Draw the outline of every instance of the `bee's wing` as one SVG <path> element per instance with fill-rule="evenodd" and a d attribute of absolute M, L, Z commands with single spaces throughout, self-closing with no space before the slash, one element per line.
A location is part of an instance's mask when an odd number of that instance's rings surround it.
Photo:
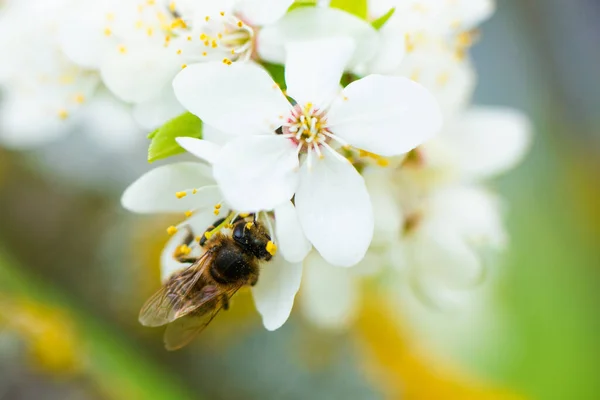
<path fill-rule="evenodd" d="M 203 304 L 197 301 L 198 295 L 201 295 L 202 290 L 196 295 L 190 296 L 191 291 L 197 283 L 203 273 L 204 269 L 209 266 L 214 257 L 212 253 L 207 252 L 197 261 L 185 270 L 177 277 L 170 280 L 159 290 L 146 301 L 139 314 L 139 320 L 142 325 L 153 327 L 167 324 L 189 313 Z"/>
<path fill-rule="evenodd" d="M 192 313 L 187 315 L 172 322 L 167 326 L 164 337 L 165 348 L 170 351 L 176 350 L 182 348 L 194 339 L 203 329 L 207 327 L 224 306 L 223 299 L 226 295 L 227 301 L 244 285 L 240 285 L 225 292 L 221 292 L 214 290 L 209 293 L 202 303 L 202 307 L 198 308 Z"/>

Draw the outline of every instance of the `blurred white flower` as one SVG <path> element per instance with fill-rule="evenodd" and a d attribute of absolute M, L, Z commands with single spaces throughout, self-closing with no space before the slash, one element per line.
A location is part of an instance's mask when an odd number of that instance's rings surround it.
<path fill-rule="evenodd" d="M 173 256 L 182 244 L 190 229 L 196 237 L 200 237 L 213 222 L 220 217 L 214 215 L 228 212 L 229 206 L 223 202 L 221 194 L 212 176 L 210 167 L 202 163 L 188 162 L 181 162 L 156 168 L 148 172 L 127 188 L 122 197 L 122 204 L 128 210 L 139 213 L 179 213 L 188 217 L 181 223 L 168 229 L 173 235 L 166 245 L 161 257 L 162 280 L 166 281 L 172 274 L 191 265 L 178 262 Z M 258 282 L 252 289 L 256 306 L 263 319 L 264 326 L 269 330 L 275 330 L 285 323 L 291 311 L 295 296 L 300 286 L 302 271 L 302 261 L 310 249 L 299 225 L 294 206 L 289 202 L 273 210 L 274 217 L 265 212 L 258 213 L 259 220 L 269 228 L 271 236 L 278 249 L 272 260 L 262 266 Z M 193 252 L 201 251 L 200 245 L 195 241 L 191 246 Z"/>
<path fill-rule="evenodd" d="M 68 132 L 73 125 L 77 113 L 93 95 L 99 82 L 99 77 L 95 74 L 85 70 L 70 62 L 60 51 L 56 39 L 61 14 L 70 4 L 68 0 L 49 2 L 38 0 L 7 2 L 0 11 L 0 53 L 7 55 L 0 64 L 0 84 L 3 94 L 0 111 L 0 140 L 3 145 L 11 147 L 27 147 L 46 143 Z"/>
<path fill-rule="evenodd" d="M 373 225 L 370 201 L 362 178 L 349 161 L 336 150 L 359 149 L 387 156 L 405 153 L 429 138 L 440 128 L 441 120 L 436 104 L 429 94 L 417 84 L 399 77 L 370 76 L 352 83 L 340 91 L 339 80 L 354 48 L 351 39 L 337 39 L 289 44 L 286 71 L 287 94 L 296 101 L 293 106 L 264 70 L 253 64 L 240 64 L 225 66 L 218 64 L 199 64 L 182 71 L 174 81 L 175 94 L 184 106 L 208 124 L 237 137 L 225 145 L 214 161 L 214 174 L 227 202 L 237 209 L 249 211 L 274 208 L 294 197 L 301 224 L 309 240 L 325 259 L 334 265 L 351 266 L 361 260 L 371 240 Z M 186 149 L 194 154 L 207 153 L 201 147 L 207 142 L 198 140 Z"/>

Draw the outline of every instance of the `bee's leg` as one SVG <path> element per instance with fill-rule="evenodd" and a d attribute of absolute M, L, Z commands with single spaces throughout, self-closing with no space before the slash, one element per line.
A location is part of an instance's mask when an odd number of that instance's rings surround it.
<path fill-rule="evenodd" d="M 203 247 L 207 240 L 206 232 L 207 233 L 209 233 L 222 223 L 224 222 L 225 218 L 221 218 L 216 221 L 210 226 L 208 227 L 202 235 L 199 241 L 200 246 L 202 246 Z"/>
<path fill-rule="evenodd" d="M 258 280 L 258 275 L 254 275 L 256 276 L 253 276 L 249 282 L 249 283 L 251 286 L 255 286 L 257 284 Z"/>
<path fill-rule="evenodd" d="M 222 297 L 222 307 L 224 310 L 228 310 L 229 308 L 229 300 L 228 296 L 224 294 Z"/>
<path fill-rule="evenodd" d="M 175 252 L 174 257 L 178 262 L 183 263 L 193 263 L 198 260 L 198 257 L 189 255 L 189 249 L 188 252 L 183 252 L 178 248 Z M 191 246 L 195 239 L 192 229 L 188 224 L 183 227 L 188 231 L 181 243 L 181 246 L 184 247 L 184 246 L 189 248 Z"/>

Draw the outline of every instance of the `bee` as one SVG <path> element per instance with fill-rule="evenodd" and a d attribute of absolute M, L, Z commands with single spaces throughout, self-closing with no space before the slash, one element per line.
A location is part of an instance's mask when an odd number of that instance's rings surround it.
<path fill-rule="evenodd" d="M 227 310 L 232 296 L 245 285 L 253 286 L 257 283 L 259 276 L 259 263 L 270 261 L 275 252 L 276 247 L 263 225 L 253 215 L 252 219 L 237 217 L 232 220 L 228 218 L 218 220 L 204 233 L 199 241 L 202 251 L 201 255 L 195 257 L 180 251 L 176 252 L 175 257 L 179 262 L 191 262 L 190 266 L 171 276 L 161 289 L 148 299 L 140 311 L 139 320 L 142 325 L 153 327 L 167 325 L 164 337 L 166 350 L 176 350 L 186 345 L 208 325 L 222 309 Z M 189 228 L 189 233 L 184 241 L 186 247 L 192 244 L 194 240 L 193 234 Z"/>

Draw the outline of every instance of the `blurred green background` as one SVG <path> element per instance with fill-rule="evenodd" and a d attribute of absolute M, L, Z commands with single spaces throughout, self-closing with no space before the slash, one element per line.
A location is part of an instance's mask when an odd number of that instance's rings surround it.
<path fill-rule="evenodd" d="M 513 106 L 526 111 L 535 122 L 535 141 L 530 155 L 519 168 L 493 183 L 509 205 L 507 222 L 511 239 L 510 251 L 503 257 L 499 284 L 477 323 L 462 325 L 444 340 L 437 340 L 441 353 L 426 356 L 409 345 L 408 332 L 393 332 L 385 323 L 385 312 L 368 303 L 355 331 L 328 335 L 308 327 L 296 312 L 283 328 L 271 334 L 263 329 L 247 295 L 241 295 L 231 313 L 223 317 L 193 345 L 180 352 L 168 353 L 162 348 L 161 331 L 138 326 L 137 310 L 158 285 L 158 257 L 169 221 L 133 216 L 120 209 L 118 199 L 124 187 L 148 167 L 143 154 L 89 154 L 96 149 L 77 136 L 36 151 L 15 153 L 0 150 L 0 399 L 307 399 L 374 399 L 394 397 L 412 399 L 600 399 L 600 117 L 600 81 L 596 75 L 600 59 L 600 3 L 594 0 L 498 0 L 498 14 L 482 27 L 483 39 L 472 51 L 480 77 L 476 103 Z"/>

